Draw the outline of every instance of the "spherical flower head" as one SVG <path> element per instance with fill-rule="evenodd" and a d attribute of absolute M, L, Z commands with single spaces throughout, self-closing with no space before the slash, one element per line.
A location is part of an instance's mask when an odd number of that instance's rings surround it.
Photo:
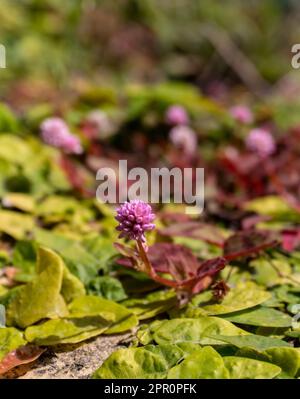
<path fill-rule="evenodd" d="M 71 133 L 67 125 L 64 120 L 58 117 L 52 117 L 44 120 L 40 126 L 41 132 L 41 137 L 45 143 L 54 147 L 59 148 L 63 150 L 67 153 L 71 153 L 78 154 L 82 153 L 83 151 L 80 141 L 76 136 Z"/>
<path fill-rule="evenodd" d="M 231 108 L 230 111 L 231 116 L 237 121 L 244 124 L 249 124 L 253 122 L 253 115 L 251 111 L 247 106 L 242 105 L 238 105 Z"/>
<path fill-rule="evenodd" d="M 81 154 L 83 153 L 83 149 L 80 141 L 78 137 L 72 134 L 70 134 L 65 137 L 64 142 L 63 142 L 61 147 L 66 153 L 71 154 Z"/>
<path fill-rule="evenodd" d="M 179 105 L 172 105 L 167 109 L 165 117 L 167 123 L 171 125 L 185 125 L 189 123 L 189 117 L 184 107 L 183 107 Z"/>
<path fill-rule="evenodd" d="M 119 223 L 116 229 L 122 233 L 118 236 L 121 238 L 125 237 L 131 239 L 135 240 L 139 240 L 145 243 L 145 232 L 148 231 L 153 230 L 156 226 L 152 223 L 156 216 L 152 213 L 152 209 L 150 205 L 140 200 L 132 200 L 121 205 L 117 210 L 117 215 L 115 218 Z"/>
<path fill-rule="evenodd" d="M 49 145 L 59 148 L 61 148 L 66 138 L 70 133 L 67 125 L 64 120 L 58 117 L 52 117 L 45 119 L 42 123 L 40 127 L 41 131 L 41 136 L 44 142 Z"/>
<path fill-rule="evenodd" d="M 187 155 L 191 156 L 195 154 L 197 150 L 197 137 L 195 132 L 190 127 L 186 126 L 177 126 L 172 128 L 169 134 L 170 139 L 173 144 L 178 147 L 182 149 L 183 152 Z"/>
<path fill-rule="evenodd" d="M 258 155 L 264 158 L 270 155 L 275 152 L 276 148 L 275 142 L 273 137 L 269 131 L 265 129 L 261 128 L 255 128 L 257 129 L 252 129 L 249 133 L 246 139 L 246 147 L 250 150 L 258 153 Z"/>

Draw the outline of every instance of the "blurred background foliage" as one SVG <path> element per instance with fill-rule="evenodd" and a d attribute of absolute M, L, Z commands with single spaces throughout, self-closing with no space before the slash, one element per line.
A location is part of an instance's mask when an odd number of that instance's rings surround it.
<path fill-rule="evenodd" d="M 220 96 L 225 86 L 245 90 L 261 97 L 268 95 L 275 106 L 279 106 L 278 119 L 287 112 L 291 112 L 291 118 L 298 121 L 300 82 L 298 71 L 291 68 L 291 46 L 299 41 L 300 33 L 299 19 L 300 15 L 300 3 L 295 0 L 233 0 L 224 2 L 213 0 L 63 0 L 1 0 L 0 15 L 0 37 L 7 50 L 7 68 L 1 71 L 1 99 L 16 107 L 23 102 L 61 101 L 61 91 L 66 95 L 81 89 L 88 82 L 95 86 L 111 86 L 117 89 L 125 83 L 132 82 L 150 83 L 171 80 L 193 83 L 205 93 Z M 293 100 L 293 107 L 282 105 L 282 95 Z M 99 95 L 94 93 L 89 95 L 98 99 Z M 111 95 L 106 91 L 105 96 Z"/>
<path fill-rule="evenodd" d="M 299 16 L 299 2 L 292 0 L 250 0 L 246 2 L 242 0 L 233 0 L 226 3 L 214 0 L 63 0 L 1 0 L 0 17 L 1 23 L 0 30 L 1 40 L 8 50 L 8 66 L 4 78 L 7 82 L 16 77 L 46 77 L 62 84 L 71 75 L 92 73 L 110 75 L 119 72 L 119 78 L 130 77 L 149 79 L 159 78 L 162 74 L 169 77 L 181 77 L 188 79 L 207 74 L 215 77 L 223 73 L 226 66 L 219 61 L 218 53 L 207 30 L 215 29 L 215 36 L 225 35 L 252 61 L 263 78 L 271 82 L 275 81 L 290 70 L 290 62 L 289 58 L 291 45 L 296 42 L 300 35 Z"/>

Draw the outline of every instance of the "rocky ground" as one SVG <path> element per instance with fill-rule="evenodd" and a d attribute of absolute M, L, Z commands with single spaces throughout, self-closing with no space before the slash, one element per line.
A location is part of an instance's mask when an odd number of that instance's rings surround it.
<path fill-rule="evenodd" d="M 131 336 L 128 333 L 123 335 L 107 336 L 101 336 L 81 344 L 73 345 L 59 345 L 47 350 L 38 360 L 31 364 L 20 366 L 7 373 L 0 378 L 5 379 L 15 378 L 26 379 L 88 379 L 91 375 L 103 362 L 112 352 L 120 348 L 128 345 Z"/>

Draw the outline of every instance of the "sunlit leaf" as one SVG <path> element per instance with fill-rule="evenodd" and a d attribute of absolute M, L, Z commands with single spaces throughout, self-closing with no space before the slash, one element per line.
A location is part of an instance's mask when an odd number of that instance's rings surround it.
<path fill-rule="evenodd" d="M 208 338 L 208 336 L 217 334 L 230 336 L 233 335 L 248 335 L 249 333 L 237 327 L 228 321 L 217 317 L 207 317 L 203 316 L 196 319 L 183 318 L 179 319 L 165 320 L 156 327 L 158 328 L 153 328 L 153 338 L 158 344 L 171 343 L 189 342 L 208 345 L 220 344 L 219 340 Z"/>
<path fill-rule="evenodd" d="M 227 369 L 221 356 L 211 347 L 207 346 L 198 350 L 191 354 L 187 357 L 178 365 L 174 367 L 170 370 L 168 374 L 168 378 L 173 379 L 225 379 L 229 378 L 229 373 Z"/>
<path fill-rule="evenodd" d="M 256 360 L 233 356 L 224 356 L 223 360 L 226 367 L 229 372 L 229 378 L 234 379 L 271 379 L 277 376 L 281 372 L 281 368 L 275 365 L 269 363 Z"/>
<path fill-rule="evenodd" d="M 88 295 L 90 296 L 83 296 L 75 299 L 69 306 L 70 316 L 74 317 L 101 316 L 105 318 L 107 314 L 109 318 L 113 320 L 109 328 L 105 332 L 105 334 L 109 334 L 120 333 L 124 331 L 130 330 L 138 324 L 138 319 L 132 312 L 121 305 L 109 300 L 95 296 Z"/>
<path fill-rule="evenodd" d="M 262 336 L 254 334 L 249 335 L 245 336 L 233 336 L 213 335 L 212 333 L 211 337 L 220 341 L 222 341 L 235 346 L 239 348 L 248 347 L 254 348 L 261 351 L 270 348 L 277 347 L 289 347 L 290 345 L 286 342 L 282 340 L 275 338 Z"/>
<path fill-rule="evenodd" d="M 0 231 L 7 234 L 18 240 L 25 239 L 29 232 L 31 232 L 34 226 L 34 219 L 29 215 L 22 214 L 17 212 L 5 210 L 0 210 Z"/>
<path fill-rule="evenodd" d="M 221 315 L 225 319 L 235 323 L 248 325 L 268 327 L 290 327 L 292 321 L 290 316 L 285 313 L 279 311 L 275 309 L 260 306 L 245 310 L 239 311 L 234 313 Z"/>
<path fill-rule="evenodd" d="M 26 341 L 24 340 L 22 332 L 14 328 L 0 328 L 0 362 L 4 359 L 7 354 L 21 346 L 26 344 Z"/>
<path fill-rule="evenodd" d="M 16 325 L 23 328 L 45 318 L 55 318 L 67 315 L 67 309 L 63 298 L 60 293 L 62 285 L 64 266 L 63 262 L 59 256 L 49 249 L 40 248 L 38 252 L 37 269 L 37 276 L 30 282 L 19 289 L 7 307 L 7 325 Z"/>

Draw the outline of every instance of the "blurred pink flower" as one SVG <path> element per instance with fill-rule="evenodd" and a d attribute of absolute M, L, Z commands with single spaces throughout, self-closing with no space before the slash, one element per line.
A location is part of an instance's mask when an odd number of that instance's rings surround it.
<path fill-rule="evenodd" d="M 251 130 L 246 138 L 246 147 L 250 150 L 256 152 L 262 157 L 266 157 L 270 155 L 275 152 L 276 148 L 276 145 L 273 137 L 269 131 L 265 129 L 261 128 L 256 128 Z"/>
<path fill-rule="evenodd" d="M 66 137 L 70 134 L 69 129 L 67 125 L 64 120 L 58 117 L 52 117 L 45 119 L 42 123 L 40 127 L 41 131 L 41 136 L 44 142 L 49 145 L 60 148 L 62 147 Z"/>
<path fill-rule="evenodd" d="M 41 137 L 45 143 L 54 147 L 59 148 L 63 150 L 68 153 L 81 154 L 83 151 L 79 138 L 72 134 L 64 120 L 58 117 L 51 117 L 44 120 L 40 126 L 41 132 Z"/>
<path fill-rule="evenodd" d="M 172 128 L 169 134 L 170 139 L 173 144 L 178 147 L 182 148 L 183 152 L 187 155 L 193 155 L 196 153 L 197 147 L 197 137 L 195 132 L 190 127 L 181 125 L 182 126 L 176 126 Z"/>
<path fill-rule="evenodd" d="M 172 105 L 167 109 L 165 117 L 167 123 L 171 125 L 185 125 L 189 123 L 189 117 L 184 107 L 183 107 L 179 105 Z"/>
<path fill-rule="evenodd" d="M 249 124 L 253 122 L 253 115 L 251 111 L 247 106 L 241 105 L 237 105 L 230 108 L 230 113 L 233 118 L 237 121 L 244 124 Z"/>
<path fill-rule="evenodd" d="M 68 134 L 70 135 L 66 136 L 63 144 L 61 148 L 67 153 L 79 154 L 83 153 L 83 149 L 79 139 L 78 137 L 72 134 Z"/>

